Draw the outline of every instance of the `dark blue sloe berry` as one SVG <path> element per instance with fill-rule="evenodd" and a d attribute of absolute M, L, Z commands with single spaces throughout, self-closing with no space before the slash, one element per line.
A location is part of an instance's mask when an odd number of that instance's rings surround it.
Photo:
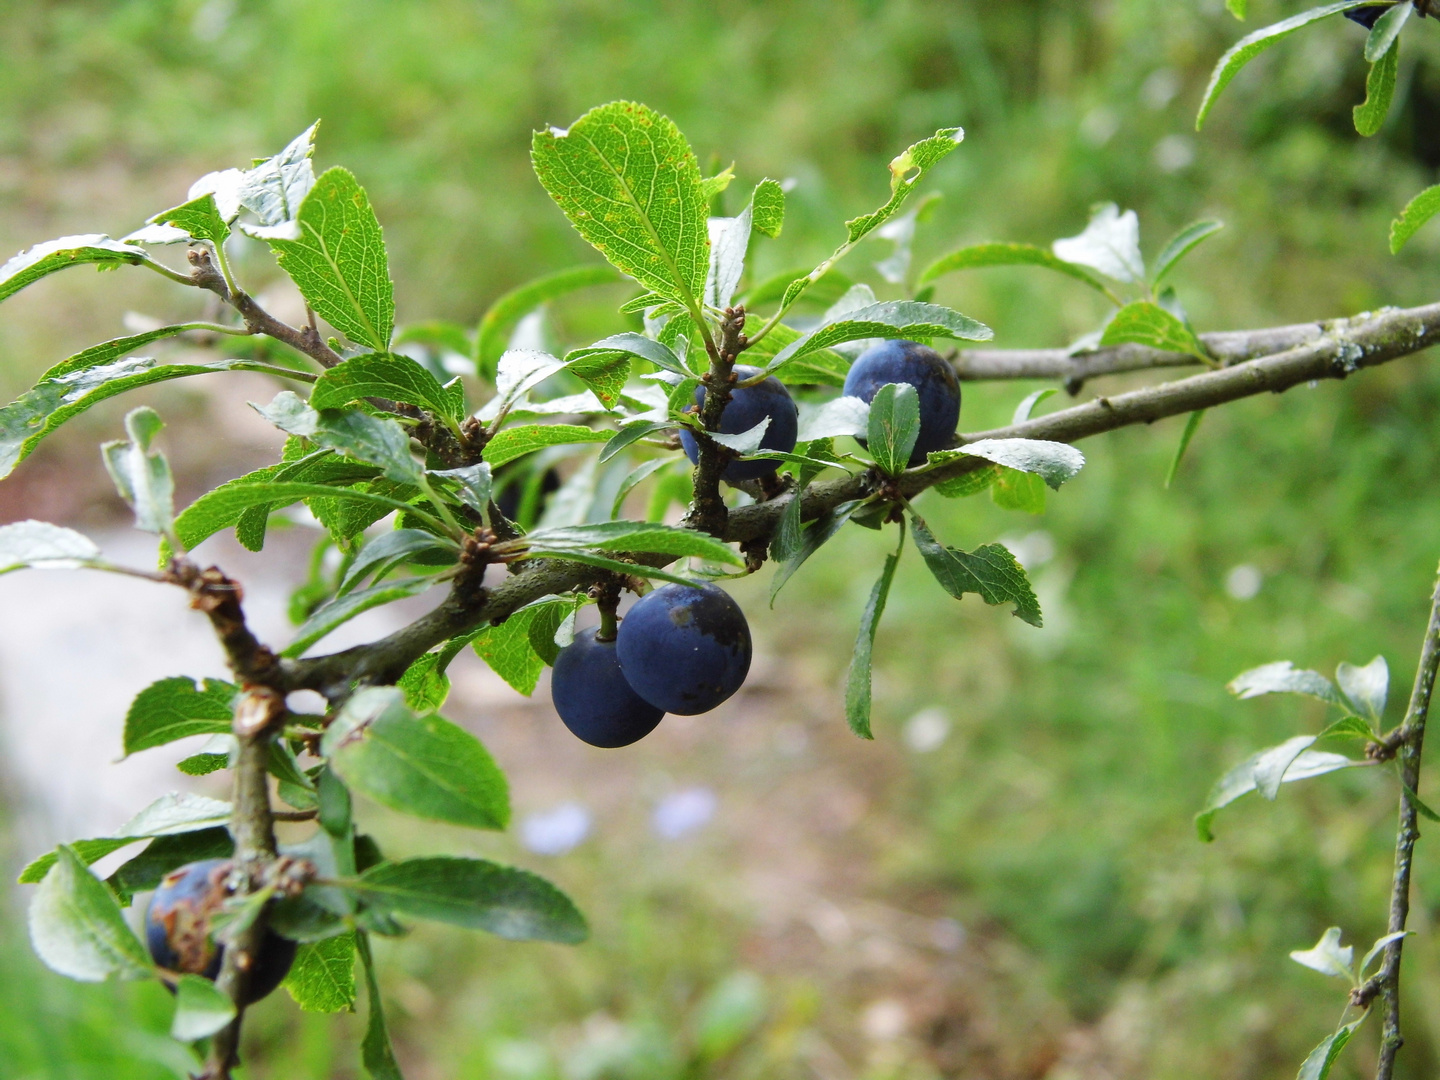
<path fill-rule="evenodd" d="M 733 388 L 731 399 L 721 414 L 720 434 L 740 434 L 753 428 L 768 418 L 770 422 L 759 445 L 761 449 L 788 453 L 795 448 L 798 430 L 798 410 L 788 391 L 780 381 L 772 376 L 753 386 Z M 773 474 L 779 466 L 779 461 L 763 460 L 736 460 L 728 464 L 720 477 L 727 482 L 754 480 Z M 682 426 L 679 435 L 685 452 L 692 464 L 699 461 L 699 449 L 695 436 Z M 733 370 L 739 382 L 759 375 L 760 368 L 737 364 Z M 696 406 L 703 405 L 706 390 L 703 385 L 695 390 Z"/>
<path fill-rule="evenodd" d="M 669 583 L 638 600 L 621 623 L 615 644 L 622 672 L 635 693 L 656 707 L 677 715 L 692 715 L 709 711 L 733 695 L 743 683 L 751 661 L 752 645 L 748 625 L 739 605 L 723 590 L 713 585 L 690 586 Z"/>
<path fill-rule="evenodd" d="M 1391 5 L 1369 5 L 1351 9 L 1344 12 L 1345 17 L 1360 24 L 1368 29 L 1372 28 L 1381 15 L 1390 9 Z"/>
<path fill-rule="evenodd" d="M 912 466 L 924 462 L 929 452 L 947 447 L 952 441 L 958 423 L 961 400 L 959 381 L 952 366 L 933 349 L 912 341 L 886 340 L 863 353 L 851 367 L 844 384 L 843 393 L 870 403 L 881 387 L 890 383 L 909 384 L 917 390 L 920 422 L 919 434 L 909 462 Z"/>
<path fill-rule="evenodd" d="M 596 641 L 597 627 L 576 632 L 572 643 L 559 651 L 555 661 L 551 687 L 553 705 L 568 729 L 583 741 L 597 747 L 616 748 L 636 742 L 655 728 L 665 713 L 636 694 L 622 674 L 614 641 Z"/>
<path fill-rule="evenodd" d="M 233 863 L 223 858 L 187 864 L 165 876 L 152 896 L 145 918 L 146 941 L 154 963 L 171 971 L 200 975 L 213 981 L 219 974 L 225 950 L 210 939 L 210 918 L 219 909 L 228 895 L 226 884 Z M 283 981 L 293 962 L 297 943 L 267 930 L 247 987 L 246 1005 L 268 996 Z"/>

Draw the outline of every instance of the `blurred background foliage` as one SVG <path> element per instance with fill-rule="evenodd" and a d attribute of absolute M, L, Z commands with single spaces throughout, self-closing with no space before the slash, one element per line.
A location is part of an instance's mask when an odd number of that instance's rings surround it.
<path fill-rule="evenodd" d="M 596 940 L 573 952 L 421 931 L 387 950 L 402 1056 L 414 1077 L 1112 1077 L 1287 1078 L 1340 1012 L 1340 988 L 1284 958 L 1335 924 L 1362 947 L 1384 929 L 1395 793 L 1379 773 L 1332 776 L 1226 812 L 1213 847 L 1196 842 L 1190 818 L 1216 775 L 1255 749 L 1323 724 L 1318 704 L 1230 701 L 1222 684 L 1242 669 L 1282 657 L 1323 670 L 1383 653 L 1392 663 L 1391 723 L 1405 699 L 1440 545 L 1440 377 L 1422 356 L 1353 379 L 1211 412 L 1170 491 L 1161 485 L 1181 421 L 1085 442 L 1089 465 L 1037 518 L 928 495 L 921 509 L 949 542 L 969 546 L 1004 536 L 1027 554 L 1049 625 L 1039 633 L 973 601 L 956 605 L 907 556 L 877 646 L 877 744 L 851 741 L 836 701 L 857 617 L 889 538 L 852 528 L 805 568 L 769 613 L 765 579 L 736 587 L 770 656 L 760 702 L 729 731 L 705 728 L 570 773 L 574 795 L 612 761 L 638 801 L 573 854 L 545 866 L 591 914 Z M 385 0 L 30 0 L 0 8 L 0 249 L 13 250 L 63 233 L 132 230 L 204 173 L 272 152 L 319 116 L 319 165 L 347 164 L 367 187 L 384 224 L 402 319 L 475 322 L 495 296 L 535 274 L 595 259 L 544 195 L 528 167 L 529 132 L 622 96 L 673 115 L 706 163 L 736 165 L 742 191 L 762 175 L 796 179 L 783 238 L 755 247 L 756 276 L 815 261 L 841 236 L 840 221 L 879 202 L 890 156 L 940 126 L 963 124 L 968 138 L 928 185 L 945 197 L 916 240 L 917 264 L 966 241 L 1039 241 L 1078 232 L 1098 199 L 1138 209 L 1147 256 L 1187 220 L 1216 215 L 1229 227 L 1185 264 L 1175 280 L 1198 330 L 1242 328 L 1433 300 L 1440 229 L 1426 229 L 1398 259 L 1385 253 L 1388 219 L 1440 170 L 1440 33 L 1418 19 L 1406 30 L 1397 107 L 1376 139 L 1355 136 L 1349 110 L 1364 97 L 1363 31 L 1337 18 L 1293 38 L 1245 70 L 1197 137 L 1192 116 L 1212 63 L 1244 31 L 1215 0 L 771 0 L 752 2 Z M 159 989 L 79 987 L 42 972 L 28 954 L 16 889 L 0 929 L 0 1078 L 175 1076 Z M 0 316 L 0 390 L 13 397 L 38 370 L 118 329 L 127 308 L 166 318 L 194 311 L 195 297 L 125 270 L 54 277 L 9 302 Z M 1007 270 L 945 278 L 937 298 L 995 326 L 1001 346 L 1062 345 L 1094 327 L 1102 312 L 1086 289 L 1040 271 Z M 112 403 L 50 442 L 0 490 L 0 517 L 104 518 L 95 438 L 110 437 L 125 406 Z M 356 1022 L 303 1015 L 279 999 L 256 1012 L 251 1076 L 356 1076 Z M 757 830 L 779 851 L 811 825 L 825 837 L 809 946 L 769 926 L 765 888 L 730 888 Z M 1440 909 L 1436 852 L 1424 842 L 1417 867 L 1418 936 L 1407 950 L 1406 1078 L 1440 1068 L 1440 957 L 1427 928 Z M 750 824 L 680 848 L 650 839 L 638 796 L 653 775 L 680 775 L 759 802 Z M 617 328 L 616 293 L 561 304 L 551 323 L 564 342 Z M 962 430 L 1003 423 L 1029 384 L 967 386 Z M 841 960 L 906 938 L 911 915 L 938 930 L 917 970 Z M 239 471 L 219 447 L 181 448 L 176 465 L 218 480 Z M 870 267 L 890 246 L 875 240 L 843 268 L 895 296 Z M 1377 1043 L 1373 1022 L 1337 1073 L 1360 1076 Z M 1299 3 L 1257 0 L 1248 28 L 1294 13 Z M 239 261 L 252 283 L 276 279 L 266 257 L 248 250 Z M 37 479 L 89 496 L 47 497 Z"/>

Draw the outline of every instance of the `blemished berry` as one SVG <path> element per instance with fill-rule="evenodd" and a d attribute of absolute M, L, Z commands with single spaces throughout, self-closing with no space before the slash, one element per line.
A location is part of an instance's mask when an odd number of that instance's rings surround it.
<path fill-rule="evenodd" d="M 960 385 L 954 369 L 933 349 L 912 341 L 887 340 L 866 351 L 852 365 L 844 383 L 843 393 L 870 403 L 881 387 L 890 383 L 909 384 L 917 390 L 920 422 L 918 437 L 909 461 L 911 467 L 924 462 L 929 452 L 947 447 L 952 441 L 958 423 L 961 401 Z"/>
<path fill-rule="evenodd" d="M 640 697 L 663 711 L 679 715 L 693 715 L 709 711 L 733 695 L 744 682 L 753 655 L 749 628 L 741 608 L 725 591 L 712 584 L 696 586 L 669 584 L 652 591 L 636 602 L 620 624 L 615 647 L 625 679 Z"/>
<path fill-rule="evenodd" d="M 1369 5 L 1351 9 L 1344 12 L 1345 17 L 1360 24 L 1368 29 L 1372 28 L 1381 15 L 1390 9 L 1391 5 Z"/>
<path fill-rule="evenodd" d="M 798 410 L 789 392 L 779 380 L 772 376 L 753 386 L 733 388 L 731 399 L 721 414 L 720 434 L 740 434 L 753 428 L 768 418 L 770 422 L 760 443 L 760 449 L 789 453 L 795 448 L 798 431 Z M 774 473 L 780 464 L 777 460 L 733 460 L 720 475 L 727 482 L 756 480 Z M 692 464 L 699 461 L 698 441 L 688 429 L 681 427 L 679 435 L 685 452 Z M 760 368 L 737 364 L 733 369 L 738 381 L 742 382 L 759 374 Z M 703 405 L 706 391 L 703 385 L 695 390 L 696 406 Z"/>
<path fill-rule="evenodd" d="M 622 673 L 614 641 L 596 641 L 597 627 L 577 632 L 571 644 L 560 650 L 555 662 L 551 685 L 552 701 L 565 726 L 585 743 L 602 748 L 616 748 L 632 744 L 651 732 L 664 716 L 664 711 L 641 698 L 631 687 Z"/>
<path fill-rule="evenodd" d="M 227 897 L 226 883 L 232 864 L 228 859 L 215 859 L 188 864 L 166 875 L 152 897 L 145 918 L 145 937 L 152 958 L 158 966 L 177 972 L 200 975 L 213 981 L 219 974 L 225 949 L 210 939 L 210 919 Z M 297 944 L 267 929 L 250 976 L 245 1003 L 249 1005 L 269 995 L 283 981 L 294 960 Z"/>

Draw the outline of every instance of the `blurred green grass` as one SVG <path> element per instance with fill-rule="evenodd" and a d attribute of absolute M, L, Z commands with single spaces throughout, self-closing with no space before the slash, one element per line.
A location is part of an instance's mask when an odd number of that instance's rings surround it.
<path fill-rule="evenodd" d="M 1364 142 L 1349 128 L 1349 108 L 1364 96 L 1359 29 L 1336 19 L 1277 48 L 1235 82 L 1199 137 L 1192 114 L 1212 62 L 1243 30 L 1214 2 L 774 2 L 668 3 L 255 0 L 91 2 L 15 4 L 0 12 L 0 240 L 12 249 L 67 232 L 124 232 L 180 197 L 193 177 L 269 151 L 321 116 L 320 163 L 349 165 L 368 188 L 384 223 L 403 318 L 474 321 L 502 290 L 542 271 L 593 258 L 532 179 L 528 132 L 616 96 L 643 100 L 675 116 L 705 161 L 736 162 L 740 178 L 796 177 L 784 237 L 755 252 L 758 276 L 827 254 L 847 218 L 878 201 L 888 159 L 915 138 L 958 121 L 969 135 L 930 185 L 946 197 L 917 243 L 917 264 L 967 240 L 1048 240 L 1080 231 L 1089 203 L 1108 198 L 1140 211 L 1147 255 L 1183 222 L 1212 214 L 1229 223 L 1176 277 L 1199 329 L 1238 328 L 1432 300 L 1440 235 L 1431 228 L 1394 260 L 1383 243 L 1389 217 L 1440 168 L 1440 40 L 1429 23 L 1407 30 L 1400 102 L 1384 133 Z M 1435 434 L 1440 378 L 1419 358 L 1335 384 L 1211 412 L 1171 490 L 1160 487 L 1182 420 L 1087 441 L 1088 468 L 1035 518 L 928 495 L 920 507 L 947 542 L 968 545 L 1045 530 L 1057 554 L 1037 572 L 1052 629 L 1036 635 L 998 610 L 945 598 L 907 552 L 877 647 L 877 738 L 894 744 L 907 716 L 940 706 L 956 726 L 940 750 L 912 757 L 873 809 L 898 829 L 895 842 L 874 847 L 876 888 L 896 902 L 938 902 L 970 929 L 1017 941 L 1035 978 L 1084 1030 L 1143 998 L 1135 1076 L 1288 1077 L 1338 1012 L 1336 987 L 1284 959 L 1334 923 L 1361 944 L 1380 932 L 1391 859 L 1393 799 L 1380 774 L 1331 776 L 1225 812 L 1213 847 L 1197 843 L 1189 820 L 1215 776 L 1256 748 L 1320 726 L 1318 711 L 1291 701 L 1231 702 L 1222 684 L 1242 669 L 1282 657 L 1323 670 L 1383 653 L 1392 666 L 1391 720 L 1403 701 L 1439 550 Z M 620 841 L 565 862 L 594 921 L 620 930 L 578 953 L 512 947 L 427 930 L 383 956 L 401 984 L 400 1040 L 441 1076 L 584 1076 L 674 1076 L 700 1000 L 736 967 L 749 916 L 725 909 L 698 864 L 638 873 L 654 853 Z M 160 1076 L 167 1003 L 154 989 L 76 987 L 39 971 L 13 918 L 0 927 L 0 1078 Z M 802 571 L 768 615 L 762 581 L 739 589 L 758 632 L 826 686 L 842 679 L 853 627 L 888 538 L 850 529 Z M 53 278 L 9 302 L 0 321 L 0 388 L 13 395 L 37 370 L 117 329 L 119 311 L 179 314 L 175 291 L 126 272 Z M 995 326 L 1000 345 L 1059 345 L 1092 328 L 1100 311 L 1079 286 L 1035 271 L 950 277 L 938 297 Z M 257 1012 L 258 1076 L 353 1076 L 357 1024 L 299 1016 L 284 1002 Z M 836 988 L 775 979 L 761 1048 L 715 1071 L 795 1076 L 799 1031 L 854 1028 L 853 1010 L 824 1011 Z M 1440 964 L 1417 938 L 1403 1075 L 1430 1075 L 1440 1060 Z M 966 386 L 965 429 L 1001 423 L 1030 385 Z M 591 1033 L 595 1061 L 566 1058 L 552 1038 L 600 1011 L 629 1027 Z M 559 326 L 577 338 L 613 324 L 609 308 L 565 305 Z M 1415 900 L 1424 918 L 1440 905 L 1435 857 L 1422 843 Z M 99 408 L 70 438 L 86 454 L 125 406 Z M 1225 575 L 1242 563 L 1264 574 L 1253 600 L 1228 596 Z M 872 242 L 845 269 L 860 277 L 888 248 Z M 1299 5 L 1256 2 L 1251 27 Z M 1375 1029 L 1362 1029 L 1356 1063 L 1374 1049 Z M 921 1053 L 905 1075 L 931 1075 Z"/>

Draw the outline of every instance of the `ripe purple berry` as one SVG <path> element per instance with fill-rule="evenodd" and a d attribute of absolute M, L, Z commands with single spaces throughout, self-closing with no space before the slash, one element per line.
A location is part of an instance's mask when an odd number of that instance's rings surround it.
<path fill-rule="evenodd" d="M 733 695 L 743 683 L 751 662 L 752 645 L 748 624 L 738 604 L 723 590 L 713 585 L 689 586 L 670 583 L 647 594 L 632 607 L 620 625 L 615 646 L 621 669 L 634 692 L 655 707 L 676 715 L 693 715 L 709 711 Z"/>
<path fill-rule="evenodd" d="M 555 662 L 551 685 L 552 699 L 557 712 L 569 730 L 583 741 L 597 747 L 610 748 L 625 746 L 637 741 L 656 728 L 665 711 L 652 705 L 636 694 L 624 677 L 617 657 L 615 641 L 596 641 L 597 627 L 577 632 L 572 643 L 560 650 Z"/>
<path fill-rule="evenodd" d="M 920 424 L 918 437 L 908 464 L 914 466 L 924 462 L 929 452 L 947 447 L 952 441 L 958 423 L 961 401 L 959 381 L 952 366 L 933 349 L 912 341 L 888 340 L 868 350 L 855 361 L 846 377 L 842 393 L 870 402 L 881 387 L 888 384 L 909 384 L 917 390 Z"/>
<path fill-rule="evenodd" d="M 772 376 L 753 386 L 733 388 L 730 402 L 721 413 L 720 434 L 740 434 L 753 428 L 766 419 L 770 421 L 761 440 L 760 449 L 789 453 L 795 448 L 798 431 L 798 410 L 788 391 L 780 381 Z M 736 460 L 728 464 L 720 477 L 727 482 L 754 480 L 773 474 L 780 464 L 776 460 Z M 696 438 L 688 429 L 680 427 L 680 440 L 691 463 L 699 462 L 699 449 Z M 737 379 L 742 382 L 759 374 L 760 368 L 737 364 L 733 369 Z M 703 385 L 695 390 L 696 406 L 703 405 L 707 391 Z"/>

